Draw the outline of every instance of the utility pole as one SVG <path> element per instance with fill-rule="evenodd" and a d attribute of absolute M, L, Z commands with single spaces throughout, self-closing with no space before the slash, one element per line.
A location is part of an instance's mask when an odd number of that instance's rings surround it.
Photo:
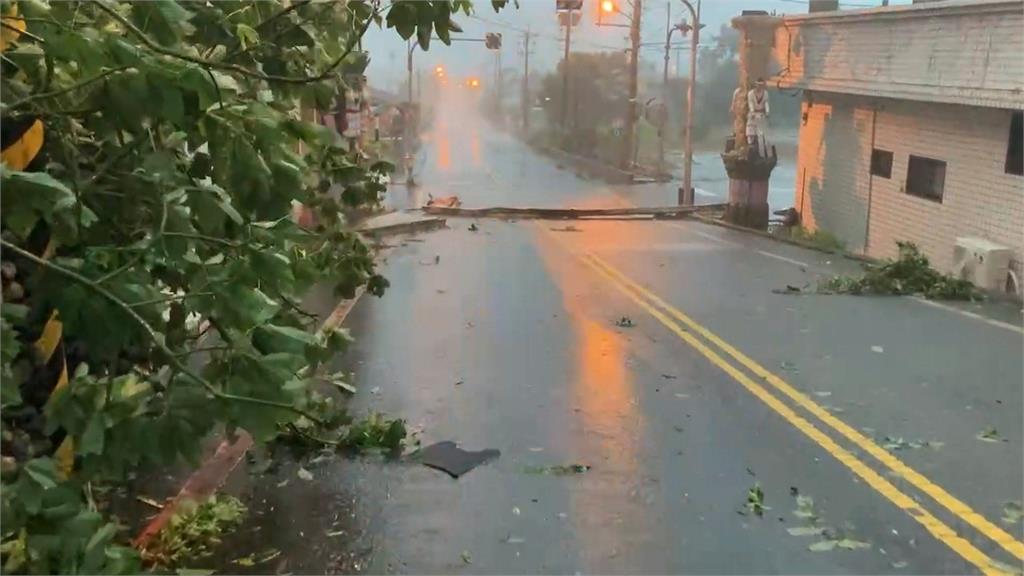
<path fill-rule="evenodd" d="M 694 196 L 692 186 L 692 164 L 693 150 L 692 143 L 694 99 L 696 94 L 695 89 L 697 81 L 697 64 L 699 37 L 701 27 L 700 18 L 700 0 L 695 9 L 689 0 L 681 0 L 690 12 L 691 20 L 691 30 L 690 75 L 687 92 L 686 115 L 685 144 L 684 183 L 678 194 L 678 204 L 683 205 L 694 205 Z"/>
<path fill-rule="evenodd" d="M 671 34 L 674 29 L 671 24 L 671 2 L 666 2 L 666 35 L 664 59 L 663 71 L 662 100 L 667 110 L 668 102 L 668 72 L 670 59 L 671 41 Z M 659 171 L 665 173 L 665 161 L 664 157 L 665 139 L 665 133 L 667 126 L 667 118 L 659 130 L 659 149 L 658 151 Z"/>
<path fill-rule="evenodd" d="M 625 135 L 621 163 L 624 169 L 630 168 L 636 135 L 635 133 L 637 114 L 638 80 L 638 63 L 640 43 L 640 29 L 642 14 L 642 0 L 632 0 L 633 11 L 630 26 L 630 38 L 631 46 L 629 62 L 629 84 L 627 110 L 625 126 Z"/>
<path fill-rule="evenodd" d="M 411 105 L 413 101 L 413 54 L 415 49 L 418 45 L 418 41 L 414 41 L 410 40 L 408 43 L 407 60 L 407 77 L 408 85 L 407 102 Z"/>
<path fill-rule="evenodd" d="M 572 17 L 573 11 L 571 7 L 566 11 L 565 26 L 566 27 L 565 38 L 563 64 L 563 84 L 561 110 L 561 118 L 563 131 L 568 132 L 569 127 L 568 118 L 568 114 L 570 75 L 569 67 L 570 65 L 570 49 L 571 39 Z"/>
<path fill-rule="evenodd" d="M 530 99 L 529 84 L 529 61 L 531 33 L 529 29 L 524 34 L 524 68 L 522 84 L 522 126 L 524 134 L 529 132 Z"/>

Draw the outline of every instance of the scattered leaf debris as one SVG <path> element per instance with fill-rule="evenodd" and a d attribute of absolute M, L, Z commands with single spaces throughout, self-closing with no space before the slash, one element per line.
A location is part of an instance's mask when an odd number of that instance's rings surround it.
<path fill-rule="evenodd" d="M 164 505 L 160 503 L 154 499 L 144 496 L 137 496 L 135 499 L 142 503 L 157 509 L 163 509 Z"/>
<path fill-rule="evenodd" d="M 1020 501 L 1011 501 L 1005 503 L 1002 510 L 1003 516 L 1001 519 L 1003 523 L 1013 525 L 1019 523 L 1024 517 L 1024 510 Z"/>
<path fill-rule="evenodd" d="M 144 552 L 146 560 L 157 566 L 172 567 L 186 560 L 203 558 L 210 555 L 214 547 L 221 543 L 221 535 L 239 525 L 246 512 L 246 506 L 236 498 L 229 496 L 213 496 L 204 503 L 184 509 L 173 516 L 169 523 L 150 544 Z"/>
<path fill-rule="evenodd" d="M 926 447 L 934 449 L 939 449 L 944 446 L 944 442 L 934 441 L 912 440 L 906 440 L 901 437 L 885 436 L 882 445 L 886 450 L 893 451 L 897 451 L 909 449 L 917 449 Z"/>
<path fill-rule="evenodd" d="M 811 551 L 819 552 L 824 551 L 829 551 L 833 550 L 836 546 L 838 541 L 834 540 L 821 540 L 810 545 L 808 548 Z"/>
<path fill-rule="evenodd" d="M 472 232 L 476 232 L 479 231 L 479 227 L 475 224 L 477 223 L 471 223 L 471 224 L 468 228 L 468 230 Z"/>
<path fill-rule="evenodd" d="M 628 328 L 634 327 L 635 325 L 629 316 L 623 316 L 615 321 L 615 325 L 619 327 Z"/>
<path fill-rule="evenodd" d="M 588 465 L 573 463 L 575 464 L 544 466 L 527 466 L 524 470 L 525 473 L 542 475 L 563 476 L 582 474 L 590 470 L 592 467 Z"/>
<path fill-rule="evenodd" d="M 989 427 L 975 435 L 977 439 L 988 442 L 1008 442 L 1008 439 L 1001 437 L 995 427 Z"/>
<path fill-rule="evenodd" d="M 821 535 L 826 528 L 818 526 L 799 526 L 797 527 L 791 527 L 786 530 L 791 536 L 804 536 Z"/>
<path fill-rule="evenodd" d="M 764 493 L 759 483 L 755 483 L 748 491 L 745 507 L 748 511 L 760 517 L 763 516 L 764 511 L 767 509 L 764 505 Z"/>

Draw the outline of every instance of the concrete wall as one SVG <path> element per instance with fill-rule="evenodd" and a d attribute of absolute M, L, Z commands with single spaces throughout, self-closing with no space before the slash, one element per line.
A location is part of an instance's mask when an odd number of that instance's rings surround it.
<path fill-rule="evenodd" d="M 1024 10 L 1024 0 L 946 0 L 937 2 L 860 10 L 787 16 L 776 30 L 774 47 L 777 70 L 773 80 L 781 86 L 850 94 L 1005 108 L 1024 108 Z"/>
<path fill-rule="evenodd" d="M 948 271 L 952 268 L 952 248 L 958 236 L 982 237 L 1015 249 L 1014 270 L 1024 280 L 1024 177 L 1004 173 L 1012 110 L 1008 110 L 818 93 L 806 94 L 803 108 L 807 120 L 801 125 L 795 205 L 802 210 L 804 224 L 810 228 L 828 230 L 847 242 L 848 248 L 875 257 L 896 257 L 898 240 L 910 240 L 923 249 L 937 268 Z M 942 203 L 905 194 L 908 160 L 910 154 L 946 161 L 945 182 Z M 894 154 L 891 179 L 870 175 L 871 144 Z"/>

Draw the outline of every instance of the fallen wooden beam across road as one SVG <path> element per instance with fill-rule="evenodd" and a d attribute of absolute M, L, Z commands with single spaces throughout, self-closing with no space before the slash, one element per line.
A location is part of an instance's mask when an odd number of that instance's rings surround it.
<path fill-rule="evenodd" d="M 581 208 L 531 208 L 509 207 L 471 208 L 432 206 L 421 207 L 423 213 L 440 216 L 482 218 L 556 219 L 675 219 L 684 218 L 691 214 L 723 211 L 726 204 L 709 204 L 696 206 L 644 207 L 591 209 Z"/>

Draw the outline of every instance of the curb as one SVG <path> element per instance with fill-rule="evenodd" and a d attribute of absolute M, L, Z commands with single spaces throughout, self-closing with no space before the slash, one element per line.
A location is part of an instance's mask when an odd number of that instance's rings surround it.
<path fill-rule="evenodd" d="M 839 256 L 851 260 L 863 263 L 878 263 L 877 259 L 845 251 L 831 250 L 789 238 L 783 237 L 761 230 L 742 226 L 730 223 L 723 220 L 708 217 L 694 213 L 687 216 L 703 223 L 717 226 L 733 230 L 752 234 L 773 240 L 778 242 L 795 246 L 815 251 L 821 253 Z"/>

